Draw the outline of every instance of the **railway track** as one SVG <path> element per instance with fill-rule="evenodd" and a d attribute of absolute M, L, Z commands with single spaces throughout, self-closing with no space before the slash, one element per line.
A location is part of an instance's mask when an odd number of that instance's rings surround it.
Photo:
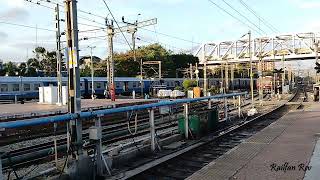
<path fill-rule="evenodd" d="M 188 150 L 179 150 L 175 152 L 171 152 L 171 155 L 176 152 L 176 156 L 166 159 L 166 155 L 162 157 L 164 160 L 157 163 L 144 171 L 140 173 L 135 174 L 133 166 L 132 169 L 131 175 L 121 177 L 120 179 L 151 179 L 158 180 L 156 179 L 176 180 L 185 179 L 203 167 L 221 156 L 239 144 L 246 139 L 250 137 L 269 125 L 284 115 L 290 110 L 299 108 L 301 104 L 288 106 L 284 105 L 280 106 L 274 110 L 255 118 L 240 125 L 237 125 L 226 130 L 216 133 L 211 140 L 201 140 L 197 143 L 192 145 L 196 147 Z M 297 102 L 301 96 L 305 94 L 305 90 L 304 93 L 300 92 L 296 92 L 295 96 L 289 101 L 293 102 Z M 111 179 L 116 179 L 114 175 Z"/>
<path fill-rule="evenodd" d="M 53 137 L 51 138 L 49 142 L 41 143 L 36 144 L 10 151 L 2 156 L 2 159 L 4 170 L 12 168 L 10 161 L 14 162 L 14 168 L 22 168 L 35 163 L 42 163 L 54 160 Z M 109 122 L 102 122 L 103 128 L 102 135 L 103 133 L 103 145 L 107 145 L 122 140 L 138 137 L 149 133 L 149 120 L 148 113 L 144 112 L 140 112 L 138 115 L 138 133 L 134 134 L 135 135 L 130 134 L 127 128 L 127 124 L 128 122 L 127 117 L 119 116 L 115 119 L 113 119 L 110 123 L 108 118 L 104 118 Z M 176 121 L 172 122 L 172 120 L 163 120 L 163 116 L 159 114 L 159 111 L 155 111 L 155 117 L 157 126 L 156 130 L 161 130 L 178 126 Z M 66 137 L 63 138 L 57 140 L 57 148 L 59 152 L 59 157 L 66 155 L 67 141 Z M 205 106 L 203 105 L 208 105 L 204 102 L 192 104 L 192 108 L 195 110 L 199 110 Z M 89 142 L 89 135 L 86 131 L 83 135 L 83 140 Z M 89 143 L 83 148 L 87 150 L 93 149 L 94 145 Z M 183 108 L 178 106 L 175 113 L 181 113 Z M 92 125 L 95 123 L 92 121 Z M 131 123 L 131 129 L 133 126 Z M 52 136 L 52 133 L 48 135 Z M 62 132 L 61 134 L 66 133 Z"/>
<path fill-rule="evenodd" d="M 13 168 L 17 169 L 19 168 L 28 167 L 29 165 L 42 163 L 49 162 L 54 160 L 54 152 L 52 139 L 50 142 L 33 145 L 15 150 L 8 153 L 3 156 L 3 164 L 4 170 L 9 170 Z M 113 119 L 110 123 L 108 118 L 108 122 L 104 122 L 103 139 L 103 144 L 107 145 L 121 140 L 130 139 L 148 134 L 149 134 L 149 123 L 148 114 L 142 111 L 139 115 L 138 123 L 140 124 L 138 127 L 139 133 L 132 135 L 128 133 L 127 126 L 127 121 L 126 117 L 118 117 L 118 119 Z M 177 121 L 175 120 L 174 122 L 170 121 L 171 122 L 166 121 L 162 122 L 156 121 L 157 131 L 166 129 L 168 128 L 177 127 Z M 57 145 L 59 153 L 58 156 L 63 157 L 66 153 L 66 146 L 67 142 L 66 138 L 57 140 Z M 195 110 L 206 109 L 208 103 L 204 102 L 199 103 L 195 103 L 190 106 Z M 94 148 L 94 145 L 89 143 L 83 148 L 88 151 Z M 158 110 L 154 113 L 156 114 L 155 119 L 162 118 Z M 88 133 L 84 133 L 83 137 L 85 141 L 88 141 Z M 176 113 L 181 113 L 183 108 L 181 107 L 177 107 Z M 37 151 L 37 155 L 33 154 Z M 11 162 L 15 162 L 13 166 Z M 246 106 L 247 104 L 243 105 Z"/>

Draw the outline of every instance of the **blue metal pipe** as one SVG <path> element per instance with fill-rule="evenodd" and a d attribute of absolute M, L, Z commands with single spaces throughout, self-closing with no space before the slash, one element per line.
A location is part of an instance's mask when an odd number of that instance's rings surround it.
<path fill-rule="evenodd" d="M 190 98 L 186 99 L 182 99 L 171 101 L 166 101 L 155 103 L 140 105 L 123 107 L 110 109 L 91 111 L 85 112 L 81 112 L 78 114 L 69 114 L 54 116 L 37 118 L 24 120 L 20 120 L 7 122 L 1 122 L 0 124 L 0 128 L 17 128 L 29 126 L 39 125 L 53 123 L 63 122 L 78 118 L 87 118 L 100 116 L 124 112 L 141 110 L 155 108 L 163 106 L 167 106 L 185 103 L 189 103 L 202 101 L 205 100 L 221 98 L 228 97 L 243 95 L 247 95 L 247 92 L 241 92 L 243 93 L 221 94 L 217 95 L 208 97 L 203 97 L 190 99 Z"/>

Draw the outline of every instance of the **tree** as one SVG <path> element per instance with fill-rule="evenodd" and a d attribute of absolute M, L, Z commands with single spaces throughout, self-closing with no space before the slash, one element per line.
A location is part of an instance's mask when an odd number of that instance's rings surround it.
<path fill-rule="evenodd" d="M 81 77 L 90 77 L 91 75 L 91 68 L 89 66 L 85 66 L 85 68 L 83 69 L 81 69 L 80 74 Z"/>
<path fill-rule="evenodd" d="M 170 55 L 170 59 L 174 64 L 175 74 L 176 75 L 172 76 L 173 75 L 171 71 L 171 77 L 175 77 L 174 76 L 178 78 L 179 77 L 183 77 L 183 73 L 180 71 L 178 71 L 178 69 L 182 70 L 183 69 L 188 69 L 190 65 L 188 64 L 194 64 L 199 63 L 199 61 L 198 57 L 196 57 L 190 54 L 185 54 L 181 53 L 183 54 L 174 54 Z"/>
<path fill-rule="evenodd" d="M 185 90 L 191 90 L 192 88 L 197 86 L 197 82 L 194 80 L 187 79 L 183 81 L 183 84 L 182 84 Z"/>
<path fill-rule="evenodd" d="M 37 60 L 38 58 L 38 62 L 39 61 L 43 60 L 45 56 L 46 50 L 44 47 L 36 47 L 34 51 L 33 51 L 35 54 Z"/>
<path fill-rule="evenodd" d="M 167 50 L 158 43 L 140 47 L 136 51 L 136 57 L 137 61 L 134 61 L 134 56 L 133 51 L 129 51 L 122 53 L 114 53 L 115 67 L 115 72 L 116 76 L 135 76 L 140 75 L 140 60 L 147 61 L 161 61 L 162 73 L 163 77 L 176 77 L 177 75 L 177 69 L 182 68 L 188 68 L 189 64 L 190 63 L 194 64 L 199 61 L 198 58 L 188 54 L 172 54 L 172 52 Z M 144 77 L 154 77 L 156 73 L 152 70 L 148 70 L 146 67 L 144 70 Z M 181 76 L 181 72 L 179 75 L 177 76 Z"/>
<path fill-rule="evenodd" d="M 25 76 L 27 71 L 27 64 L 23 62 L 24 63 L 20 63 L 20 65 L 18 67 L 18 75 L 21 76 Z"/>
<path fill-rule="evenodd" d="M 16 76 L 16 73 L 18 69 L 17 67 L 13 62 L 9 61 L 10 62 L 4 63 L 3 68 L 4 66 L 4 71 L 5 71 L 7 76 Z"/>

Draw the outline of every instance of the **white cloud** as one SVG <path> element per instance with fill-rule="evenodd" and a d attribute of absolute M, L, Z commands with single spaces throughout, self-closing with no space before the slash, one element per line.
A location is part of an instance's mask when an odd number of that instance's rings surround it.
<path fill-rule="evenodd" d="M 9 6 L 11 7 L 24 8 L 25 8 L 25 5 L 24 0 L 5 0 L 4 2 Z"/>
<path fill-rule="evenodd" d="M 0 14 L 1 19 L 7 20 L 10 21 L 22 21 L 29 17 L 29 12 L 24 9 L 20 8 L 12 8 L 8 10 L 1 13 Z"/>
<path fill-rule="evenodd" d="M 320 2 L 315 0 L 289 0 L 289 2 L 293 3 L 299 7 L 299 8 L 304 9 L 309 9 L 320 8 Z"/>
<path fill-rule="evenodd" d="M 2 41 L 6 40 L 6 39 L 8 36 L 8 34 L 4 32 L 1 32 L 0 30 L 0 41 Z"/>

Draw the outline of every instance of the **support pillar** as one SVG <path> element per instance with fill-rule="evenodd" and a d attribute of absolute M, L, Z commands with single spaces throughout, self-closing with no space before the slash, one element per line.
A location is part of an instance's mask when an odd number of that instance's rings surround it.
<path fill-rule="evenodd" d="M 211 99 L 208 99 L 208 109 L 212 109 L 212 104 Z"/>
<path fill-rule="evenodd" d="M 282 94 L 284 94 L 285 79 L 285 73 L 286 75 L 285 71 L 284 58 L 284 57 L 283 55 L 282 62 L 282 66 L 283 70 L 282 77 Z"/>
<path fill-rule="evenodd" d="M 103 176 L 103 166 L 102 155 L 103 157 L 102 150 L 102 142 L 101 138 L 98 141 L 97 139 L 96 146 L 96 157 L 97 171 L 97 175 L 102 176 Z M 101 129 L 102 131 L 101 122 L 101 118 L 99 117 L 95 119 L 95 126 L 99 129 L 98 133 L 100 133 L 100 137 L 103 137 L 102 136 L 101 132 L 102 133 Z"/>
<path fill-rule="evenodd" d="M 0 178 L 1 180 L 4 179 L 3 173 L 2 170 L 2 165 L 1 156 L 3 155 L 0 155 Z"/>
<path fill-rule="evenodd" d="M 228 120 L 228 114 L 227 101 L 226 97 L 224 97 L 224 110 L 225 120 Z"/>
<path fill-rule="evenodd" d="M 189 119 L 189 105 L 190 104 L 186 103 L 182 105 L 184 106 L 184 112 L 185 126 L 185 138 L 188 139 L 189 129 L 189 123 L 188 125 Z"/>
<path fill-rule="evenodd" d="M 67 46 L 69 54 L 68 59 L 68 75 L 69 73 L 68 82 L 68 92 L 69 97 L 68 102 L 68 113 L 79 113 L 81 110 L 80 82 L 79 63 L 78 33 L 77 12 L 77 0 L 65 0 L 66 30 L 66 34 Z M 70 121 L 71 127 L 71 140 L 73 144 L 77 153 L 77 156 L 81 156 L 83 154 L 82 149 L 82 124 L 81 119 L 75 119 Z"/>
<path fill-rule="evenodd" d="M 239 94 L 238 99 L 238 116 L 240 119 L 241 115 L 241 97 Z"/>
<path fill-rule="evenodd" d="M 155 150 L 155 129 L 154 114 L 154 109 L 150 109 L 149 112 L 149 119 L 150 127 L 151 143 L 151 151 L 154 152 Z"/>

